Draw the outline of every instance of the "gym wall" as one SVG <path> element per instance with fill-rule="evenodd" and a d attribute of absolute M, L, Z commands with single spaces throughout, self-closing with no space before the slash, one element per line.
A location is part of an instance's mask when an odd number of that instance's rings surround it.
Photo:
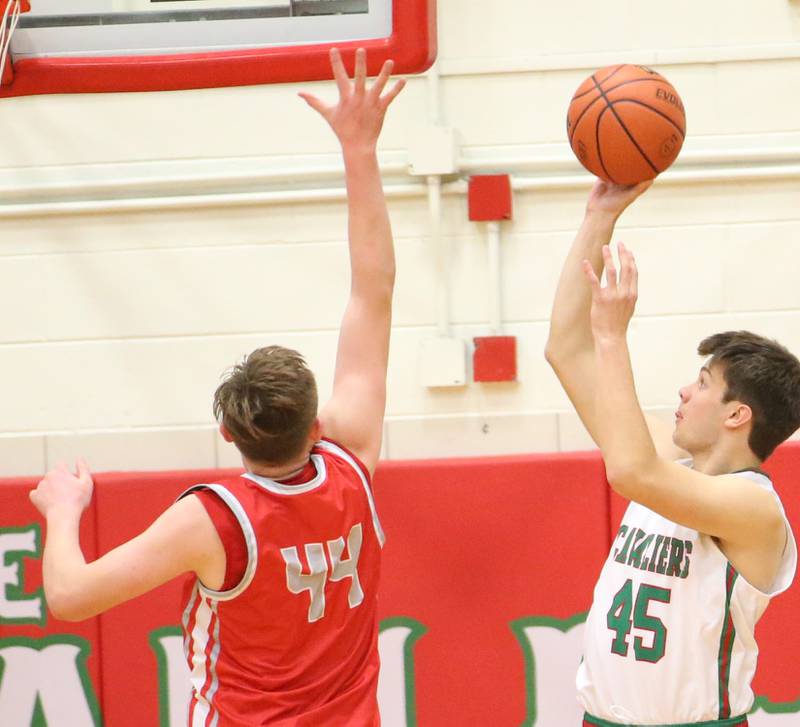
<path fill-rule="evenodd" d="M 623 217 L 617 235 L 633 248 L 640 262 L 642 294 L 630 341 L 643 405 L 669 418 L 677 403 L 677 389 L 695 376 L 700 363 L 693 350 L 701 337 L 717 330 L 747 328 L 775 337 L 800 353 L 800 290 L 795 279 L 800 143 L 800 108 L 793 94 L 800 69 L 800 6 L 783 0 L 741 3 L 676 1 L 665 11 L 627 0 L 558 4 L 440 0 L 439 95 L 426 77 L 413 78 L 387 119 L 380 147 L 397 246 L 398 274 L 384 459 L 543 452 L 584 449 L 591 445 L 543 358 L 549 310 L 560 265 L 580 220 L 590 182 L 559 186 L 556 177 L 581 173 L 565 142 L 565 110 L 575 88 L 592 69 L 619 61 L 652 64 L 678 87 L 687 108 L 689 134 L 680 163 Z M 336 331 L 347 293 L 346 217 L 337 144 L 327 126 L 297 96 L 298 86 L 274 86 L 126 95 L 46 96 L 2 100 L 3 142 L 0 146 L 0 354 L 3 362 L 0 476 L 37 475 L 58 460 L 85 454 L 95 470 L 150 470 L 236 466 L 239 458 L 216 435 L 209 402 L 223 370 L 258 345 L 280 343 L 302 350 L 318 375 L 322 397 L 330 391 Z M 448 285 L 450 335 L 465 342 L 469 359 L 473 336 L 488 334 L 485 226 L 468 221 L 463 183 L 447 178 L 441 224 L 447 248 L 444 271 L 436 271 L 424 183 L 405 172 L 409 141 L 438 114 L 440 123 L 457 130 L 462 170 L 507 172 L 535 188 L 515 192 L 514 220 L 501 225 L 503 331 L 518 338 L 518 382 L 500 384 L 470 383 L 460 387 L 428 389 L 420 378 L 420 345 L 437 334 L 437 291 Z M 313 188 L 331 190 L 333 202 L 311 201 Z M 333 84 L 310 85 L 312 91 L 333 99 Z M 273 198 L 289 190 L 299 198 L 291 203 Z"/>
<path fill-rule="evenodd" d="M 580 710 L 575 697 L 575 672 L 581 657 L 583 628 L 595 580 L 617 531 L 625 504 L 606 485 L 602 463 L 596 452 L 389 462 L 380 464 L 374 482 L 377 507 L 386 536 L 379 599 L 381 673 L 378 698 L 384 727 L 520 726 L 563 727 L 580 724 Z M 5 727 L 46 724 L 61 727 L 98 727 L 100 716 L 109 727 L 183 727 L 189 685 L 179 624 L 185 602 L 181 579 L 82 623 L 61 623 L 48 614 L 41 589 L 41 536 L 44 526 L 27 497 L 34 478 L 0 480 L 0 508 L 6 524 L 0 530 L 0 576 L 4 585 L 0 593 L 0 720 Z M 82 542 L 87 558 L 105 552 L 137 534 L 187 486 L 223 476 L 220 471 L 98 474 L 94 501 L 83 519 Z M 759 669 L 753 686 L 756 700 L 750 727 L 796 727 L 800 719 L 800 631 L 796 628 L 800 589 L 797 583 L 773 602 L 758 625 Z M 800 531 L 800 442 L 783 445 L 767 463 L 796 534 Z M 329 584 L 327 598 L 345 597 L 347 583 Z"/>

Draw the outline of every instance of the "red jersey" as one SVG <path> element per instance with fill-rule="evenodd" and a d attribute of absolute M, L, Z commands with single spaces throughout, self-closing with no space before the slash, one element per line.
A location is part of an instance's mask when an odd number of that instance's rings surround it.
<path fill-rule="evenodd" d="M 315 446 L 310 457 L 317 475 L 305 483 L 288 485 L 249 473 L 212 484 L 195 485 L 180 497 L 201 489 L 213 491 L 231 510 L 241 527 L 247 547 L 247 564 L 242 579 L 228 591 L 212 591 L 196 581 L 191 587 L 183 617 L 184 645 L 193 688 L 189 714 L 189 727 L 236 727 L 266 725 L 273 727 L 374 727 L 380 724 L 377 701 L 378 669 L 376 600 L 380 569 L 380 553 L 384 539 L 371 492 L 369 474 L 356 458 L 334 442 L 322 441 Z"/>

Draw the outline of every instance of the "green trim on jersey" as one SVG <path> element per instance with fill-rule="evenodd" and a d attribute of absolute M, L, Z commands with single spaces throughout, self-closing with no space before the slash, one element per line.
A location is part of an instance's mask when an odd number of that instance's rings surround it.
<path fill-rule="evenodd" d="M 734 587 L 738 574 L 732 565 L 728 563 L 725 576 L 726 580 L 726 588 L 725 611 L 722 623 L 718 656 L 719 701 L 718 710 L 719 719 L 725 719 L 730 717 L 730 695 L 729 684 L 732 654 L 736 633 L 730 610 L 730 604 Z"/>
<path fill-rule="evenodd" d="M 640 725 L 636 724 L 624 725 L 617 723 L 608 721 L 598 718 L 586 713 L 583 720 L 588 724 L 598 727 L 738 727 L 746 724 L 746 715 L 742 715 L 728 719 L 699 722 L 674 724 L 652 725 Z"/>

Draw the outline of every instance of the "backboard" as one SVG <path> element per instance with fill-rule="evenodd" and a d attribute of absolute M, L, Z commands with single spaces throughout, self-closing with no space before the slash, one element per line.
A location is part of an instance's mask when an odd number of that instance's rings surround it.
<path fill-rule="evenodd" d="M 0 89 L 0 97 L 48 93 L 170 90 L 330 79 L 328 51 L 334 45 L 342 50 L 346 63 L 356 47 L 367 47 L 370 74 L 376 73 L 385 59 L 394 58 L 396 74 L 423 72 L 436 58 L 435 0 L 30 0 L 31 10 L 22 15 L 11 41 L 14 80 Z"/>

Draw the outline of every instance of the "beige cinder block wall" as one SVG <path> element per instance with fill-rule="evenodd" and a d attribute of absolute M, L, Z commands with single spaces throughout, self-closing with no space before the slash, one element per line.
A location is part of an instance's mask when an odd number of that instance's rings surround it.
<path fill-rule="evenodd" d="M 499 0 L 490 9 L 476 0 L 440 0 L 441 119 L 459 134 L 461 169 L 509 171 L 529 188 L 515 193 L 515 219 L 502 227 L 503 331 L 519 338 L 519 383 L 427 389 L 418 374 L 419 346 L 437 332 L 436 290 L 449 284 L 450 334 L 466 341 L 488 332 L 485 229 L 467 221 L 463 184 L 450 177 L 444 199 L 442 227 L 448 250 L 445 282 L 434 261 L 423 182 L 405 173 L 409 138 L 430 121 L 431 97 L 426 77 L 413 78 L 387 121 L 380 149 L 396 237 L 399 268 L 384 457 L 397 458 L 581 449 L 590 444 L 542 357 L 550 304 L 562 257 L 577 227 L 590 181 L 560 187 L 552 178 L 580 173 L 565 144 L 564 111 L 574 89 L 592 69 L 618 61 L 650 64 L 668 76 L 684 97 L 690 135 L 679 164 L 623 218 L 619 232 L 640 259 L 642 294 L 631 337 L 641 399 L 646 407 L 670 415 L 679 387 L 697 373 L 696 341 L 712 331 L 743 326 L 778 338 L 800 353 L 800 287 L 796 283 L 796 246 L 800 231 L 800 110 L 795 98 L 800 69 L 800 5 L 782 0 L 751 3 L 673 1 L 668 15 L 631 0 L 542 6 Z M 95 469 L 157 469 L 235 464 L 236 456 L 216 435 L 209 402 L 223 370 L 255 346 L 276 342 L 301 349 L 317 372 L 323 397 L 330 390 L 336 330 L 347 292 L 346 221 L 338 153 L 332 133 L 296 96 L 297 86 L 280 86 L 147 94 L 3 99 L 0 154 L 0 355 L 3 359 L 0 476 L 39 473 L 59 459 L 85 454 Z M 293 202 L 275 201 L 287 189 L 296 194 Z"/>

